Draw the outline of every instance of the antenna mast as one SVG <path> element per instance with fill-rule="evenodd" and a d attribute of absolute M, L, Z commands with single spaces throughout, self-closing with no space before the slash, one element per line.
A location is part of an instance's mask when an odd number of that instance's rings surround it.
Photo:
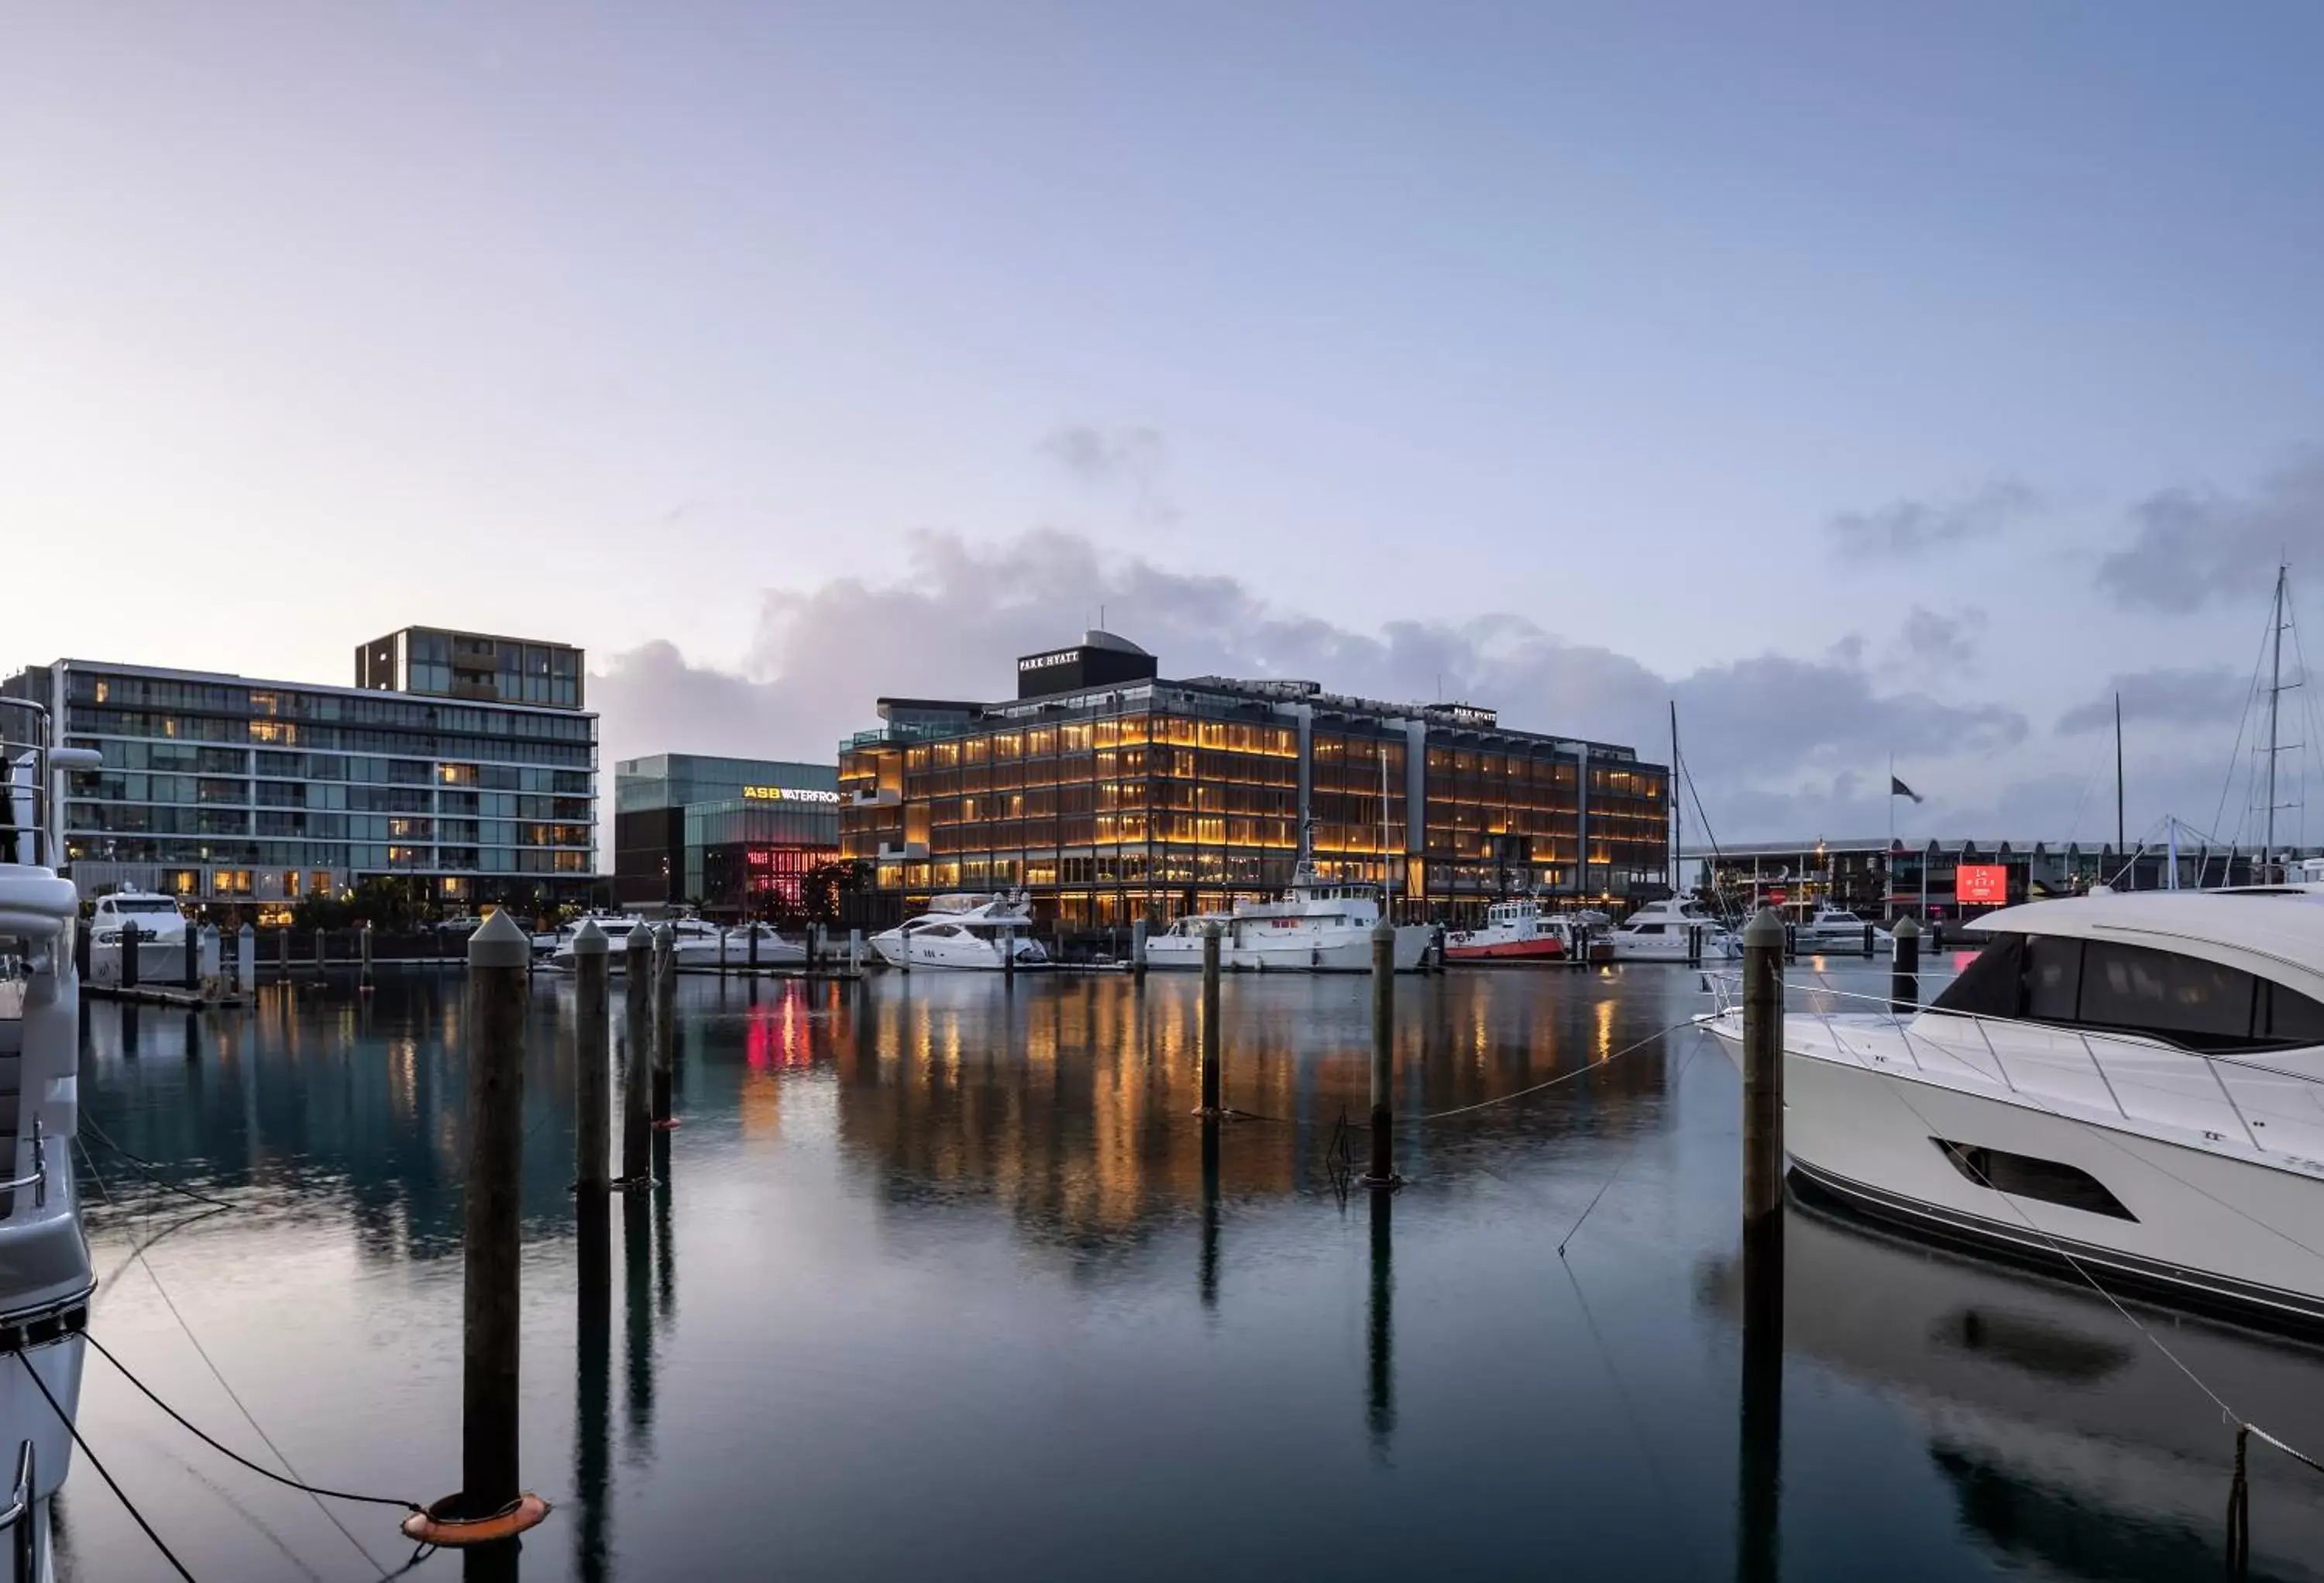
<path fill-rule="evenodd" d="M 2117 780 L 2117 835 L 2116 848 L 2118 861 L 2125 846 L 2124 786 L 2124 767 L 2121 705 L 2121 694 L 2117 692 L 2115 701 L 2115 726 Z"/>
<path fill-rule="evenodd" d="M 1674 897 L 1681 895 L 1681 834 L 1683 824 L 1683 804 L 1678 795 L 1681 767 L 1677 721 L 1674 698 L 1669 704 L 1672 761 L 1666 782 L 1666 798 L 1669 808 L 1668 834 L 1670 886 Z"/>

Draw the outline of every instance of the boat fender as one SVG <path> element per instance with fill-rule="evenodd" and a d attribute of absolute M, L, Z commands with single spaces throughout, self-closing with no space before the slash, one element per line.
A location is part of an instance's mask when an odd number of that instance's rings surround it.
<path fill-rule="evenodd" d="M 551 1509 L 549 1503 L 532 1492 L 526 1492 L 498 1511 L 479 1518 L 463 1518 L 447 1514 L 460 1501 L 459 1495 L 449 1496 L 423 1510 L 415 1510 L 400 1523 L 402 1533 L 419 1544 L 454 1548 L 481 1545 L 513 1539 L 540 1523 Z"/>

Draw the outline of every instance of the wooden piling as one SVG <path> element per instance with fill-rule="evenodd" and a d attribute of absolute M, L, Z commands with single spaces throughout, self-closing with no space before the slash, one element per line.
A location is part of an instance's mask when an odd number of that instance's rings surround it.
<path fill-rule="evenodd" d="M 1394 1172 L 1392 1102 L 1395 974 L 1395 928 L 1383 917 L 1371 930 L 1372 1011 L 1372 1044 L 1370 1076 L 1370 1163 L 1366 1183 L 1376 1188 L 1392 1187 L 1399 1182 Z"/>
<path fill-rule="evenodd" d="M 1222 941 L 1221 925 L 1214 922 L 1205 925 L 1203 955 L 1203 981 L 1201 1005 L 1201 1115 L 1216 1115 L 1221 1108 L 1221 980 Z"/>
<path fill-rule="evenodd" d="M 666 1126 L 671 1121 L 671 1090 L 675 1052 L 677 968 L 675 931 L 669 924 L 659 925 L 654 931 L 654 1013 L 651 1118 L 656 1126 Z"/>
<path fill-rule="evenodd" d="M 751 974 L 755 978 L 760 966 L 760 925 L 754 920 L 746 923 L 746 951 L 747 967 Z"/>
<path fill-rule="evenodd" d="M 1876 954 L 1876 925 L 1868 922 L 1864 925 L 1862 934 L 1862 954 L 1865 959 L 1871 960 Z"/>
<path fill-rule="evenodd" d="M 651 938 L 642 925 L 629 930 L 624 951 L 625 983 L 622 1154 L 621 1169 L 624 1180 L 640 1184 L 650 1182 L 652 1121 L 650 1067 L 652 967 Z"/>
<path fill-rule="evenodd" d="M 1898 922 L 1894 930 L 1891 995 L 1891 1012 L 1901 1018 L 1917 1013 L 1920 998 L 1919 985 L 1920 927 L 1913 918 L 1905 917 Z"/>
<path fill-rule="evenodd" d="M 123 989 L 134 989 L 139 983 L 141 931 L 138 925 L 133 920 L 124 924 L 119 933 L 119 962 L 117 980 Z"/>
<path fill-rule="evenodd" d="M 523 1074 L 530 940 L 505 912 L 494 914 L 471 938 L 467 945 L 470 1046 L 467 1099 L 468 1167 L 465 1201 L 464 1391 L 462 1508 L 468 1514 L 484 1515 L 507 1506 L 521 1494 L 519 1469 L 521 1190 L 523 1135 Z"/>
<path fill-rule="evenodd" d="M 189 992 L 198 992 L 200 986 L 200 962 L 203 925 L 189 922 L 186 925 L 183 934 L 181 987 Z"/>
<path fill-rule="evenodd" d="M 1130 964 L 1134 980 L 1142 985 L 1148 971 L 1148 920 L 1141 916 L 1132 922 L 1130 940 Z"/>
<path fill-rule="evenodd" d="M 235 988 L 240 994 L 248 995 L 255 989 L 255 930 L 253 925 L 244 922 L 236 931 Z"/>
<path fill-rule="evenodd" d="M 576 1192 L 585 1198 L 604 1194 L 609 1187 L 610 1102 L 609 942 L 593 920 L 585 920 L 573 937 L 576 993 Z"/>
<path fill-rule="evenodd" d="M 278 971 L 281 978 L 287 980 L 290 971 L 290 931 L 287 925 L 279 930 L 276 936 Z"/>
<path fill-rule="evenodd" d="M 327 931 L 318 927 L 315 932 L 315 942 L 314 961 L 318 975 L 327 973 Z"/>
<path fill-rule="evenodd" d="M 371 924 L 367 921 L 358 928 L 359 975 L 358 980 L 360 988 L 368 989 L 373 983 L 373 932 Z M 528 951 L 525 965 L 530 969 L 530 941 L 528 936 L 527 942 Z M 515 926 L 512 919 L 512 927 Z"/>
<path fill-rule="evenodd" d="M 1771 909 L 1763 909 L 1745 929 L 1743 938 L 1743 1214 L 1747 1229 L 1780 1213 L 1784 1199 L 1783 1068 L 1784 1016 L 1783 960 L 1785 930 Z"/>

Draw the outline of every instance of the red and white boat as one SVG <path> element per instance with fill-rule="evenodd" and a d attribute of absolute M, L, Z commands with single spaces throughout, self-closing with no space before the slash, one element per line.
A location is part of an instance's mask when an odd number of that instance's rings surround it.
<path fill-rule="evenodd" d="M 1488 908 L 1485 924 L 1478 929 L 1447 934 L 1444 949 L 1445 960 L 1453 962 L 1500 962 L 1514 963 L 1571 961 L 1575 946 L 1575 931 L 1567 918 L 1544 911 L 1535 900 L 1527 899 L 1494 904 Z M 1593 944 L 1591 959 L 1603 960 L 1609 949 Z"/>

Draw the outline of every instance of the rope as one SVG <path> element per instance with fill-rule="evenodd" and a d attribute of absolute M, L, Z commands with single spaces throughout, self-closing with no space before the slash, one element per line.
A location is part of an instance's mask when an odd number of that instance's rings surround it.
<path fill-rule="evenodd" d="M 115 1140 L 90 1117 L 84 1113 L 77 1118 L 102 1141 L 158 1185 L 203 1203 L 224 1209 L 233 1209 L 242 1207 L 200 1192 L 161 1177 L 153 1163 L 128 1149 Z M 88 1153 L 84 1143 L 84 1155 Z"/>
<path fill-rule="evenodd" d="M 1655 1031 L 1600 1060 L 1538 1084 L 1485 1100 L 1444 1110 L 1417 1114 L 1404 1118 L 1413 1124 L 1439 1120 L 1490 1108 L 1535 1094 L 1609 1067 L 1613 1063 L 1671 1034 L 1694 1026 L 1692 1018 Z M 1369 1125 L 1351 1123 L 1352 1127 Z"/>
<path fill-rule="evenodd" d="M 18 1352 L 17 1358 L 79 1450 L 178 1576 L 188 1583 L 196 1583 L 192 1574 L 168 1547 L 84 1440 L 72 1417 L 65 1413 L 25 1353 Z"/>
<path fill-rule="evenodd" d="M 2249 1489 L 2247 1471 L 2248 1426 L 2241 1426 L 2236 1434 L 2233 1472 L 2227 1512 L 2227 1576 L 2238 1581 L 2248 1578 L 2250 1555 L 2249 1517 Z"/>
<path fill-rule="evenodd" d="M 1557 1246 L 1556 1252 L 1562 1261 L 1564 1257 L 1566 1248 L 1618 1177 L 1635 1151 L 1641 1134 L 1634 1133 L 1618 1160 L 1613 1170 Z M 1674 1090 L 1702 1047 L 1702 1041 L 1706 1035 L 1698 1034 L 1697 1040 L 1690 1045 L 1677 1072 L 1673 1076 L 1671 1086 Z"/>
<path fill-rule="evenodd" d="M 91 1332 L 83 1331 L 83 1338 L 111 1363 L 143 1394 L 183 1428 L 214 1450 L 248 1469 L 275 1482 L 315 1496 L 324 1496 L 360 1503 L 394 1506 L 416 1513 L 425 1512 L 423 1505 L 401 1498 L 362 1495 L 311 1485 L 271 1470 L 222 1444 L 171 1407 L 142 1381 Z M 281 1454 L 269 1439 L 269 1449 Z"/>

